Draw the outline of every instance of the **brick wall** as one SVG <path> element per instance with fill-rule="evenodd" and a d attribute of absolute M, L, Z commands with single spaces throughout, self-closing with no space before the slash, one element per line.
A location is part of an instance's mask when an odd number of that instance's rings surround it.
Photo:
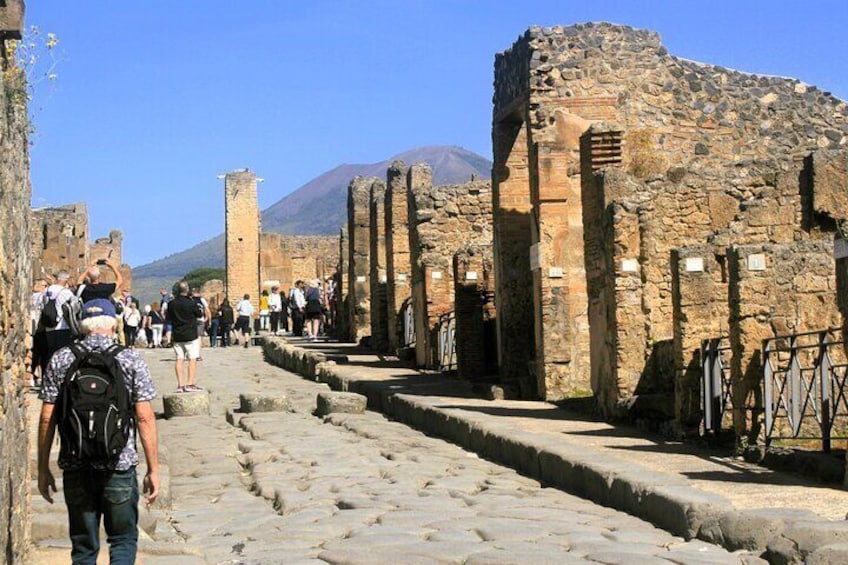
<path fill-rule="evenodd" d="M 389 351 L 395 351 L 402 344 L 403 328 L 400 316 L 404 302 L 411 296 L 411 268 L 410 264 L 407 195 L 407 179 L 408 169 L 402 161 L 394 161 L 387 171 L 385 202 L 385 225 L 386 271 L 387 280 L 386 289 L 388 339 Z"/>
<path fill-rule="evenodd" d="M 370 230 L 370 263 L 369 283 L 371 310 L 371 347 L 377 351 L 388 351 L 388 314 L 387 291 L 387 273 L 385 205 L 386 185 L 381 179 L 372 183 L 369 204 Z"/>
<path fill-rule="evenodd" d="M 29 510 L 28 491 L 31 481 L 28 452 L 26 380 L 24 363 L 27 331 L 29 327 L 28 306 L 33 272 L 29 206 L 31 195 L 27 133 L 29 125 L 24 97 L 11 98 L 8 93 L 23 85 L 5 82 L 5 75 L 0 81 L 0 130 L 4 131 L 0 139 L 0 551 L 6 563 L 28 563 Z M 8 2 L 9 6 L 0 8 L 0 19 L 11 8 L 22 10 L 22 2 Z M 71 233 L 72 241 L 77 237 Z"/>
<path fill-rule="evenodd" d="M 256 175 L 253 171 L 244 170 L 228 173 L 225 178 L 225 229 L 226 249 L 227 293 L 233 303 L 242 299 L 243 295 L 248 294 L 254 304 L 254 308 L 258 309 L 260 286 L 260 240 L 260 230 Z"/>
<path fill-rule="evenodd" d="M 46 276 L 51 277 L 61 271 L 67 271 L 75 276 L 84 271 L 90 262 L 88 217 L 85 203 L 79 203 L 51 208 L 43 208 L 32 210 L 32 218 L 30 224 L 30 239 L 32 243 L 33 271 L 33 281 Z"/>
<path fill-rule="evenodd" d="M 273 233 L 262 233 L 260 237 L 260 280 L 263 289 L 270 289 L 273 284 L 278 284 L 281 289 L 287 290 L 291 288 L 296 280 L 310 280 L 316 278 L 324 279 L 334 274 L 337 268 L 339 249 L 339 241 L 337 237 L 329 236 L 292 236 Z"/>
<path fill-rule="evenodd" d="M 470 245 L 460 248 L 454 256 L 453 271 L 456 322 L 455 331 L 458 372 L 460 377 L 471 380 L 479 380 L 495 376 L 497 371 L 497 357 L 495 329 L 496 313 L 494 303 L 494 276 L 491 245 Z"/>

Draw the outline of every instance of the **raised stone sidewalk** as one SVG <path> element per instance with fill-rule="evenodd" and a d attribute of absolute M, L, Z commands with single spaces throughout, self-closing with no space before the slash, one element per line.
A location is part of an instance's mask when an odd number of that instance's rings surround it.
<path fill-rule="evenodd" d="M 479 454 L 572 493 L 650 521 L 668 531 L 688 539 L 699 538 L 732 550 L 743 549 L 760 552 L 773 563 L 848 563 L 848 490 L 819 484 L 792 475 L 766 470 L 737 458 L 678 443 L 655 440 L 635 429 L 605 424 L 543 402 L 484 400 L 473 394 L 469 383 L 404 368 L 397 360 L 377 356 L 355 346 L 335 343 L 313 343 L 294 338 L 267 338 L 264 343 L 266 358 L 272 363 L 330 385 L 335 390 L 357 392 L 368 397 L 368 407 L 430 434 L 441 436 Z"/>

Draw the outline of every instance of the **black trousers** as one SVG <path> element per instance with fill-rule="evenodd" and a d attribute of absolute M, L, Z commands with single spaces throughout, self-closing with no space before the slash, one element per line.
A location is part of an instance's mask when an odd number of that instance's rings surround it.
<path fill-rule="evenodd" d="M 298 309 L 294 309 L 292 312 L 292 319 L 293 325 L 292 332 L 294 336 L 301 336 L 303 331 L 304 321 L 304 313 Z"/>
<path fill-rule="evenodd" d="M 280 311 L 270 311 L 270 329 L 271 333 L 275 333 L 278 331 L 280 315 Z"/>

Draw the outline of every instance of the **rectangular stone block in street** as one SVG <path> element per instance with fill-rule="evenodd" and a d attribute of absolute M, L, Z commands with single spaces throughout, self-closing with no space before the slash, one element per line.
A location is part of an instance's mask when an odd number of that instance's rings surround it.
<path fill-rule="evenodd" d="M 367 398 L 364 396 L 356 393 L 346 392 L 319 392 L 317 396 L 317 404 L 316 415 L 320 417 L 333 413 L 362 413 L 366 410 Z"/>

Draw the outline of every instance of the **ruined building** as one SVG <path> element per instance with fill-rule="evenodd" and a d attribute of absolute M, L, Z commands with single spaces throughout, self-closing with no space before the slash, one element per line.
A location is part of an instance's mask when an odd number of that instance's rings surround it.
<path fill-rule="evenodd" d="M 27 309 L 31 281 L 30 222 L 29 206 L 31 194 L 27 132 L 29 128 L 23 73 L 14 68 L 3 51 L 0 63 L 4 71 L 0 77 L 0 148 L 0 550 L 7 563 L 26 563 L 29 531 L 28 491 L 31 473 L 28 455 L 26 380 L 24 364 L 28 314 Z M 11 0 L 0 5 L 0 41 L 19 38 L 22 27 L 23 1 Z"/>
<path fill-rule="evenodd" d="M 32 282 L 54 275 L 61 271 L 67 271 L 76 279 L 90 264 L 99 259 L 108 259 L 119 268 L 123 278 L 123 288 L 132 289 L 132 269 L 122 261 L 122 250 L 123 236 L 119 230 L 112 230 L 108 237 L 100 238 L 90 243 L 89 218 L 85 204 L 81 202 L 64 206 L 39 208 L 31 210 L 30 233 L 33 266 L 32 271 Z M 103 269 L 103 282 L 113 282 L 115 277 L 109 269 Z"/>
<path fill-rule="evenodd" d="M 262 233 L 260 237 L 260 280 L 262 289 L 269 289 L 275 285 L 288 291 L 297 280 L 311 280 L 317 278 L 323 280 L 335 273 L 338 251 L 338 238 L 331 236 L 287 236 L 274 233 Z"/>
<path fill-rule="evenodd" d="M 762 337 L 838 323 L 832 243 L 848 209 L 838 206 L 846 187 L 821 173 L 836 156 L 823 150 L 843 149 L 848 131 L 848 104 L 797 80 L 751 75 L 670 56 L 655 33 L 609 24 L 587 24 L 570 27 L 531 28 L 508 50 L 496 56 L 493 125 L 494 256 L 502 376 L 520 382 L 523 392 L 549 399 L 594 394 L 607 416 L 639 408 L 639 400 L 670 417 L 676 404 L 680 421 L 689 419 L 693 398 L 673 398 L 686 392 L 700 340 L 725 335 L 731 342 L 734 416 L 737 434 L 745 433 L 760 408 L 756 387 L 757 359 Z"/>

